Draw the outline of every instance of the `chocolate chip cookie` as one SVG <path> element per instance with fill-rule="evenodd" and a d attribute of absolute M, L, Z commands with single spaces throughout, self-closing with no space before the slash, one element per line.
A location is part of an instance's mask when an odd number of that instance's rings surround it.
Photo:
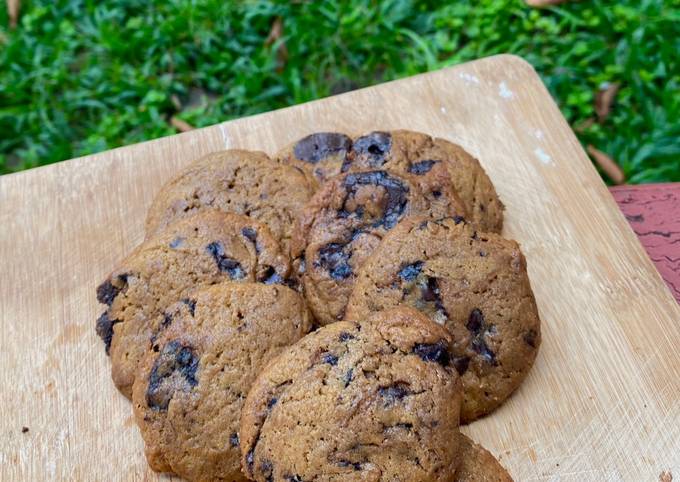
<path fill-rule="evenodd" d="M 476 225 L 483 231 L 501 232 L 503 220 L 503 206 L 488 176 L 478 161 L 461 147 L 446 140 L 407 130 L 375 131 L 352 140 L 345 134 L 334 132 L 317 133 L 308 136 L 279 152 L 276 157 L 279 161 L 299 167 L 305 171 L 311 183 L 318 186 L 334 175 L 358 170 L 383 169 L 423 176 L 432 170 L 443 168 L 448 170 L 454 188 L 464 205 L 468 221 Z"/>
<path fill-rule="evenodd" d="M 252 386 L 241 413 L 240 436 L 243 468 L 249 478 L 258 481 L 414 481 L 453 481 L 458 462 L 458 414 L 460 403 L 460 383 L 449 352 L 450 338 L 446 331 L 412 309 L 402 308 L 374 315 L 363 323 L 338 322 L 319 329 L 286 350 L 260 374 Z"/>
<path fill-rule="evenodd" d="M 313 189 L 300 169 L 274 162 L 263 153 L 238 150 L 229 150 L 208 155 L 196 161 L 165 185 L 157 195 L 148 213 L 146 224 L 147 237 L 160 231 L 173 221 L 209 208 L 249 216 L 267 225 L 276 239 L 287 249 L 295 216 L 312 195 Z"/>
<path fill-rule="evenodd" d="M 461 462 L 457 469 L 456 473 L 455 482 L 513 482 L 513 480 L 492 454 L 483 447 L 477 444 L 465 435 L 460 434 L 459 443 L 460 458 Z"/>
<path fill-rule="evenodd" d="M 129 398 L 137 363 L 150 340 L 164 324 L 164 310 L 171 304 L 188 298 L 194 289 L 228 280 L 240 282 L 257 281 L 267 284 L 284 282 L 288 277 L 290 269 L 288 258 L 282 254 L 280 247 L 265 225 L 247 217 L 217 211 L 206 210 L 168 226 L 166 230 L 142 244 L 97 288 L 97 299 L 108 307 L 97 321 L 96 329 L 111 356 L 113 380 L 120 391 Z"/>
<path fill-rule="evenodd" d="M 496 234 L 479 232 L 459 218 L 448 218 L 436 221 L 416 217 L 406 219 L 391 231 L 360 269 L 348 304 L 347 319 L 364 320 L 369 314 L 404 305 L 416 308 L 449 330 L 452 337 L 452 361 L 462 378 L 464 394 L 461 418 L 463 422 L 469 422 L 495 409 L 518 387 L 531 368 L 541 341 L 538 311 L 528 278 L 525 259 L 516 242 L 504 239 Z"/>
<path fill-rule="evenodd" d="M 153 470 L 174 473 L 190 481 L 207 480 L 247 481 L 241 470 L 238 426 L 241 408 L 252 383 L 261 370 L 287 346 L 299 340 L 311 327 L 310 316 L 301 296 L 286 286 L 226 282 L 194 292 L 189 303 L 177 303 L 166 310 L 168 326 L 147 348 L 134 384 L 133 395 L 134 414 L 144 440 L 147 459 Z"/>
<path fill-rule="evenodd" d="M 453 191 L 439 175 L 448 177 L 448 173 L 432 173 L 428 175 L 436 178 L 429 185 L 439 183 L 442 189 L 437 196 L 433 197 L 434 192 L 424 193 L 422 189 L 424 185 L 414 180 L 412 175 L 377 170 L 349 173 L 335 177 L 324 184 L 302 211 L 291 244 L 291 253 L 303 282 L 306 298 L 319 324 L 327 324 L 343 319 L 346 303 L 354 283 L 355 273 L 386 233 L 403 218 L 410 215 L 422 215 L 436 216 L 464 214 L 464 210 Z"/>

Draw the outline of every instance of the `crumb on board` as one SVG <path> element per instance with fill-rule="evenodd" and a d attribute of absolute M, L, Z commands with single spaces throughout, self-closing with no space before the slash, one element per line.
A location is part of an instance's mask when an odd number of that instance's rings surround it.
<path fill-rule="evenodd" d="M 29 428 L 25 426 L 23 426 L 21 430 L 23 432 L 21 433 L 25 433 L 29 432 Z"/>
<path fill-rule="evenodd" d="M 672 473 L 669 471 L 662 471 L 659 476 L 659 482 L 672 482 L 673 478 Z"/>

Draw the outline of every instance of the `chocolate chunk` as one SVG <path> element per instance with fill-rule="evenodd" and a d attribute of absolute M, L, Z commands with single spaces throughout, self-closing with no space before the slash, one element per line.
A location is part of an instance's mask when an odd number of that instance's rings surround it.
<path fill-rule="evenodd" d="M 470 344 L 473 351 L 481 356 L 483 360 L 496 367 L 497 363 L 495 354 L 488 346 L 485 339 L 485 334 L 492 330 L 493 326 L 486 323 L 483 313 L 479 309 L 475 308 L 470 313 L 466 326 L 468 330 L 473 336 Z"/>
<path fill-rule="evenodd" d="M 424 174 L 430 171 L 434 165 L 440 161 L 434 160 L 425 160 L 413 163 L 409 166 L 408 171 L 413 174 L 420 175 Z"/>
<path fill-rule="evenodd" d="M 338 362 L 338 357 L 335 355 L 330 353 L 326 353 L 322 358 L 323 362 L 332 366 L 336 366 Z"/>
<path fill-rule="evenodd" d="M 303 253 L 300 257 L 297 269 L 298 275 L 302 275 L 305 273 L 306 269 L 306 263 L 305 254 Z"/>
<path fill-rule="evenodd" d="M 344 331 L 340 333 L 339 338 L 339 339 L 341 342 L 345 342 L 351 339 L 352 339 L 356 338 L 351 334 L 347 332 Z"/>
<path fill-rule="evenodd" d="M 166 410 L 175 392 L 179 390 L 188 391 L 197 385 L 196 372 L 198 368 L 199 360 L 192 348 L 184 345 L 178 340 L 173 340 L 165 345 L 155 361 L 149 376 L 149 382 L 146 394 L 147 405 L 154 410 Z"/>
<path fill-rule="evenodd" d="M 264 459 L 260 465 L 260 470 L 267 479 L 268 482 L 273 480 L 273 466 L 272 462 L 266 459 Z"/>
<path fill-rule="evenodd" d="M 252 476 L 253 471 L 254 459 L 254 449 L 252 449 L 247 453 L 246 459 L 247 467 L 249 472 Z"/>
<path fill-rule="evenodd" d="M 283 284 L 284 282 L 281 276 L 277 273 L 273 267 L 268 266 L 265 272 L 258 280 L 258 281 L 268 285 L 273 284 Z"/>
<path fill-rule="evenodd" d="M 96 292 L 97 300 L 101 303 L 111 306 L 115 298 L 127 285 L 128 274 L 120 274 L 115 279 L 116 283 L 114 284 L 110 278 L 97 287 Z"/>
<path fill-rule="evenodd" d="M 241 231 L 242 235 L 252 242 L 255 243 L 257 239 L 257 234 L 256 230 L 251 227 L 243 227 Z"/>
<path fill-rule="evenodd" d="M 251 242 L 252 242 L 255 248 L 256 254 L 260 254 L 260 250 L 259 245 L 257 242 L 257 232 L 254 228 L 250 227 L 244 227 L 241 231 L 242 235 Z"/>
<path fill-rule="evenodd" d="M 239 437 L 237 433 L 233 433 L 230 435 L 229 442 L 232 447 L 239 447 L 240 442 L 239 441 Z"/>
<path fill-rule="evenodd" d="M 192 317 L 195 315 L 196 301 L 196 300 L 195 300 L 187 298 L 181 300 L 181 302 L 185 304 L 187 306 Z"/>
<path fill-rule="evenodd" d="M 482 312 L 476 308 L 470 312 L 468 320 L 466 327 L 470 332 L 476 335 L 479 334 L 482 328 L 485 323 L 485 319 Z"/>
<path fill-rule="evenodd" d="M 483 336 L 475 336 L 472 341 L 471 345 L 473 350 L 482 357 L 485 361 L 495 367 L 497 364 L 495 353 L 489 348 Z"/>
<path fill-rule="evenodd" d="M 296 474 L 297 475 L 285 475 L 284 478 L 289 482 L 304 482 L 301 476 Z"/>
<path fill-rule="evenodd" d="M 442 340 L 434 344 L 418 344 L 413 347 L 413 352 L 421 358 L 422 360 L 430 362 L 436 362 L 443 366 L 448 366 L 450 361 L 450 356 L 448 351 L 448 347 L 445 341 Z"/>
<path fill-rule="evenodd" d="M 277 397 L 273 397 L 267 401 L 267 409 L 270 410 L 275 406 L 278 401 L 278 399 Z"/>
<path fill-rule="evenodd" d="M 242 279 L 245 277 L 245 273 L 240 263 L 234 259 L 225 254 L 223 245 L 219 242 L 212 242 L 206 246 L 206 250 L 215 260 L 220 271 L 228 273 L 231 279 Z"/>
<path fill-rule="evenodd" d="M 106 311 L 96 320 L 96 332 L 100 337 L 103 341 L 105 345 L 105 350 L 107 355 L 109 354 L 113 333 L 113 326 L 121 320 L 115 319 L 111 320 L 108 315 L 108 311 Z"/>
<path fill-rule="evenodd" d="M 169 247 L 173 249 L 177 249 L 178 248 L 184 243 L 185 239 L 186 238 L 180 237 L 176 237 L 169 243 Z"/>
<path fill-rule="evenodd" d="M 537 347 L 536 346 L 536 341 L 538 334 L 536 330 L 532 329 L 528 330 L 523 336 L 523 338 L 524 342 L 533 348 Z"/>
<path fill-rule="evenodd" d="M 420 273 L 424 264 L 424 261 L 418 261 L 411 264 L 405 265 L 399 270 L 398 275 L 405 281 L 413 281 Z"/>
<path fill-rule="evenodd" d="M 382 226 L 386 229 L 390 229 L 396 225 L 405 211 L 408 200 L 409 187 L 399 179 L 390 175 L 385 171 L 369 171 L 365 172 L 353 173 L 346 176 L 344 182 L 344 186 L 347 191 L 347 196 L 343 204 L 343 208 L 340 212 L 349 212 L 346 208 L 347 201 L 354 198 L 358 190 L 362 186 L 374 186 L 381 187 L 386 191 L 387 199 L 382 217 L 374 222 L 372 226 L 377 228 Z M 363 209 L 361 213 L 363 216 Z"/>
<path fill-rule="evenodd" d="M 352 269 L 349 264 L 349 260 L 351 256 L 345 249 L 346 245 L 337 243 L 330 243 L 319 249 L 318 256 L 318 260 L 314 261 L 315 267 L 321 267 L 327 271 L 333 279 L 338 280 L 345 279 L 352 275 Z"/>
<path fill-rule="evenodd" d="M 337 460 L 337 465 L 343 468 L 350 467 L 351 467 L 356 471 L 362 470 L 361 469 L 361 463 L 357 462 L 353 462 L 346 460 L 339 460 L 338 462 Z"/>
<path fill-rule="evenodd" d="M 434 198 L 438 198 L 441 197 L 442 193 L 441 191 L 437 190 L 433 191 L 432 192 L 432 196 L 433 194 Z"/>
<path fill-rule="evenodd" d="M 172 317 L 170 314 L 166 313 L 164 313 L 164 318 L 162 322 L 161 323 L 161 329 L 164 329 L 168 327 L 172 322 Z"/>
<path fill-rule="evenodd" d="M 385 405 L 391 405 L 398 401 L 402 400 L 403 398 L 411 393 L 409 389 L 407 384 L 398 382 L 388 387 L 382 387 L 378 389 L 379 395 L 385 399 Z"/>
<path fill-rule="evenodd" d="M 350 368 L 344 375 L 343 377 L 344 387 L 347 388 L 353 379 L 353 368 Z"/>
<path fill-rule="evenodd" d="M 447 318 L 450 316 L 444 306 L 441 296 L 441 294 L 437 278 L 428 277 L 426 286 L 421 288 L 421 295 L 424 300 L 430 302 L 434 302 L 435 308 L 438 311 L 442 314 Z"/>
<path fill-rule="evenodd" d="M 466 356 L 461 357 L 454 357 L 452 361 L 453 366 L 455 367 L 458 373 L 462 376 L 469 368 L 470 358 Z"/>
<path fill-rule="evenodd" d="M 454 223 L 457 225 L 461 223 L 465 223 L 465 221 L 464 217 L 458 215 L 453 217 Z"/>
<path fill-rule="evenodd" d="M 391 135 L 386 132 L 375 131 L 368 134 L 357 139 L 352 147 L 352 152 L 356 157 L 364 159 L 370 167 L 378 167 L 383 165 L 391 149 L 392 141 Z"/>
<path fill-rule="evenodd" d="M 350 138 L 344 134 L 331 132 L 321 132 L 312 134 L 302 139 L 295 144 L 293 151 L 296 158 L 309 163 L 315 164 L 333 155 L 343 156 L 350 150 L 352 143 Z"/>

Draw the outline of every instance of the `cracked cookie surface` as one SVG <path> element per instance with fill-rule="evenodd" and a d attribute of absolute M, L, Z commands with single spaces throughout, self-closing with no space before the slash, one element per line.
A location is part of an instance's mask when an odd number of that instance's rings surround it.
<path fill-rule="evenodd" d="M 439 182 L 444 189 L 436 199 L 430 199 L 412 175 L 377 170 L 371 171 L 351 172 L 331 179 L 316 193 L 300 214 L 291 245 L 291 253 L 304 286 L 305 295 L 315 317 L 320 324 L 328 324 L 343 318 L 347 300 L 351 291 L 358 269 L 387 232 L 406 216 L 415 215 L 426 215 L 435 217 L 465 213 L 453 190 L 444 188 L 446 173 L 431 174 L 432 183 Z"/>
<path fill-rule="evenodd" d="M 374 313 L 400 306 L 412 306 L 448 329 L 452 337 L 452 362 L 462 378 L 464 392 L 461 421 L 469 422 L 494 410 L 520 385 L 532 366 L 540 344 L 540 320 L 526 270 L 526 262 L 516 242 L 504 239 L 496 234 L 479 232 L 459 218 L 445 218 L 438 221 L 415 217 L 405 220 L 385 236 L 382 243 L 365 262 L 360 270 L 348 303 L 346 318 L 361 320 Z"/>
<path fill-rule="evenodd" d="M 150 466 L 156 471 L 171 472 L 191 481 L 208 480 L 247 481 L 240 469 L 240 445 L 238 429 L 241 408 L 252 383 L 258 373 L 286 347 L 296 342 L 310 330 L 311 318 L 301 296 L 286 286 L 225 282 L 194 292 L 190 303 L 179 302 L 167 309 L 168 327 L 148 346 L 140 364 L 133 391 L 133 406 L 135 417 L 145 443 L 145 452 Z"/>
<path fill-rule="evenodd" d="M 135 249 L 97 289 L 97 299 L 108 307 L 97 321 L 97 332 L 103 340 L 112 362 L 112 377 L 118 389 L 129 398 L 136 368 L 142 354 L 152 338 L 164 327 L 164 310 L 173 303 L 187 298 L 194 289 L 224 281 L 274 283 L 284 283 L 290 274 L 289 261 L 265 225 L 247 217 L 209 210 L 179 221 Z"/>
<path fill-rule="evenodd" d="M 154 235 L 176 220 L 206 209 L 214 209 L 248 216 L 267 225 L 273 235 L 286 250 L 289 241 L 294 220 L 298 212 L 314 192 L 301 169 L 275 162 L 263 153 L 243 150 L 230 150 L 210 154 L 194 162 L 163 186 L 156 196 L 148 213 L 146 223 L 147 237 Z"/>
<path fill-rule="evenodd" d="M 450 362 L 448 332 L 413 309 L 401 308 L 375 315 L 361 323 L 339 322 L 320 328 L 286 350 L 257 377 L 243 407 L 240 423 L 242 466 L 250 478 L 257 481 L 453 481 L 458 461 L 458 420 L 461 388 L 457 372 Z"/>

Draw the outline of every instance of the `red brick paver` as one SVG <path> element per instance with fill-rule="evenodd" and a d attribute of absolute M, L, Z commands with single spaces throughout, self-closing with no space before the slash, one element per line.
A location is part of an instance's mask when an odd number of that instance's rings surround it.
<path fill-rule="evenodd" d="M 613 196 L 654 263 L 675 297 L 680 303 L 680 182 L 670 184 L 655 184 L 631 186 L 617 186 L 610 189 Z"/>

